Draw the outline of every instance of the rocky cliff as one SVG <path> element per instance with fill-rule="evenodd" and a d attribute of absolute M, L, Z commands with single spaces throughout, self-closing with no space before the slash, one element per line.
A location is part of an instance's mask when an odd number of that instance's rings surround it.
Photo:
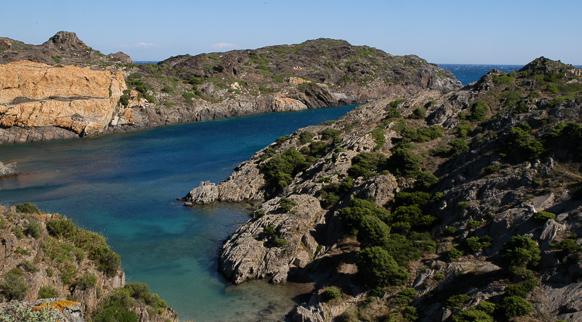
<path fill-rule="evenodd" d="M 517 72 L 508 74 L 492 71 L 474 85 L 447 93 L 431 90 L 397 93 L 360 107 L 333 124 L 305 128 L 267 147 L 239 166 L 228 179 L 217 185 L 206 182 L 192 190 L 185 198 L 186 205 L 206 204 L 218 201 L 251 201 L 260 203 L 249 221 L 237 230 L 222 246 L 219 268 L 234 284 L 257 278 L 279 283 L 289 280 L 314 282 L 317 290 L 287 317 L 296 321 L 365 320 L 478 321 L 509 320 L 531 321 L 578 320 L 582 318 L 582 231 L 580 190 L 582 186 L 579 141 L 582 137 L 582 80 L 574 67 L 540 57 Z"/>
<path fill-rule="evenodd" d="M 328 39 L 313 40 L 295 45 L 272 46 L 258 49 L 173 57 L 155 65 L 132 65 L 121 52 L 106 56 L 84 44 L 74 33 L 60 32 L 41 45 L 31 45 L 0 37 L 0 143 L 35 141 L 92 135 L 172 124 L 275 111 L 289 111 L 323 107 L 365 101 L 403 91 L 413 92 L 423 88 L 445 91 L 460 87 L 457 80 L 449 73 L 415 56 L 394 56 L 370 47 L 352 45 L 344 41 Z"/>
<path fill-rule="evenodd" d="M 144 284 L 125 284 L 125 275 L 121 269 L 119 256 L 111 250 L 102 236 L 79 228 L 61 215 L 42 213 L 33 204 L 20 204 L 12 207 L 0 206 L 0 319 L 4 321 L 81 321 L 85 320 L 112 321 L 125 317 L 135 317 L 135 321 L 161 321 L 176 320 L 176 316 L 158 296 L 149 292 Z"/>
<path fill-rule="evenodd" d="M 0 65 L 0 142 L 19 142 L 100 134 L 105 131 L 117 110 L 118 101 L 126 88 L 124 73 L 119 71 L 93 70 L 87 67 L 67 66 L 60 67 L 27 61 L 20 61 Z"/>

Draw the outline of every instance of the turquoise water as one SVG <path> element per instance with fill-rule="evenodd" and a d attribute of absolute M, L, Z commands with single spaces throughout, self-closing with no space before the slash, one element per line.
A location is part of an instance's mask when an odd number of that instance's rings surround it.
<path fill-rule="evenodd" d="M 338 118 L 355 106 L 340 107 L 289 113 L 276 113 L 161 128 L 140 132 L 87 139 L 12 146 L 0 146 L 0 161 L 16 161 L 21 176 L 0 180 L 0 203 L 33 201 L 46 210 L 63 213 L 82 226 L 103 233 L 115 250 L 121 254 L 128 280 L 144 281 L 163 296 L 182 318 L 200 321 L 265 320 L 278 318 L 293 305 L 291 298 L 301 291 L 297 285 L 274 286 L 256 282 L 234 287 L 225 282 L 217 271 L 217 254 L 222 241 L 248 218 L 245 210 L 235 205 L 221 205 L 191 209 L 183 207 L 175 198 L 182 196 L 202 180 L 218 181 L 227 177 L 235 166 L 278 137 L 292 132 L 301 127 Z"/>

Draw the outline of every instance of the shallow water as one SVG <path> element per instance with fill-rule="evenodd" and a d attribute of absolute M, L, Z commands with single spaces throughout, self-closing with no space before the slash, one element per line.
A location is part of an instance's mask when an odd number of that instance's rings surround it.
<path fill-rule="evenodd" d="M 229 286 L 217 272 L 217 252 L 223 240 L 248 218 L 244 209 L 236 205 L 223 205 L 190 209 L 175 201 L 202 180 L 220 181 L 229 175 L 233 167 L 280 136 L 291 133 L 299 128 L 337 118 L 355 107 L 345 106 L 333 108 L 287 113 L 276 113 L 152 129 L 147 131 L 88 139 L 0 147 L 0 161 L 16 161 L 21 176 L 0 180 L 0 203 L 32 201 L 46 210 L 63 213 L 82 226 L 104 234 L 114 249 L 119 252 L 129 281 L 142 281 L 147 283 L 177 311 L 182 319 L 194 319 L 198 321 L 238 321 L 265 320 L 278 318 L 293 305 L 291 298 L 301 291 L 296 285 L 273 286 L 258 281 L 235 287 Z"/>

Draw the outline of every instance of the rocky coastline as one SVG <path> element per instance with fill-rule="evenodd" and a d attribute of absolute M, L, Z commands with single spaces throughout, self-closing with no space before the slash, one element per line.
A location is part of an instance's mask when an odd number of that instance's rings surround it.
<path fill-rule="evenodd" d="M 315 282 L 316 288 L 309 301 L 301 302 L 287 318 L 293 321 L 371 320 L 386 318 L 432 321 L 467 319 L 478 316 L 487 321 L 521 318 L 533 321 L 562 320 L 574 321 L 582 318 L 582 303 L 580 215 L 581 211 L 578 150 L 572 150 L 581 133 L 582 81 L 574 67 L 539 57 L 518 72 L 508 74 L 493 71 L 471 86 L 445 93 L 422 89 L 415 92 L 399 93 L 361 106 L 333 124 L 305 128 L 268 146 L 237 167 L 229 178 L 218 184 L 203 182 L 184 197 L 186 206 L 224 202 L 254 202 L 259 204 L 248 222 L 239 228 L 221 247 L 220 270 L 235 285 L 256 278 L 275 283 L 300 280 Z"/>

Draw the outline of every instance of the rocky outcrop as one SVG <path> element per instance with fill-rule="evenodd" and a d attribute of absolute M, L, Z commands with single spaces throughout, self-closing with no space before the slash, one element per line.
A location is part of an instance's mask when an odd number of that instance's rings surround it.
<path fill-rule="evenodd" d="M 1 162 L 0 163 L 0 178 L 8 176 L 11 176 L 16 174 L 16 168 L 14 164 L 5 164 Z"/>
<path fill-rule="evenodd" d="M 221 251 L 220 267 L 226 277 L 237 284 L 251 279 L 266 279 L 276 283 L 295 278 L 316 283 L 316 289 L 308 303 L 302 303 L 288 317 L 295 321 L 327 321 L 342 315 L 341 320 L 418 319 L 429 322 L 481 316 L 486 320 L 509 319 L 515 314 L 534 320 L 578 320 L 582 311 L 579 301 L 582 249 L 580 236 L 582 217 L 580 159 L 582 155 L 577 144 L 582 138 L 582 82 L 568 65 L 541 58 L 515 73 L 491 72 L 473 85 L 447 93 L 404 89 L 359 107 L 335 123 L 302 129 L 260 151 L 234 171 L 230 178 L 219 184 L 205 183 L 192 191 L 186 199 L 191 205 L 229 199 L 221 190 L 228 186 L 235 200 L 262 202 L 250 219 L 226 241 Z M 406 280 L 390 282 L 383 288 L 369 282 L 369 274 L 383 274 L 400 265 L 407 274 Z M 385 263 L 371 271 L 362 265 L 360 254 L 371 247 L 380 260 L 382 249 L 399 264 Z M 528 256 L 536 264 L 525 265 L 507 255 L 512 246 L 519 248 L 515 256 Z M 513 303 L 524 304 L 519 312 L 513 311 Z"/>
<path fill-rule="evenodd" d="M 98 51 L 93 49 L 80 40 L 78 36 L 73 32 L 59 31 L 45 42 L 39 45 L 32 45 L 8 38 L 0 37 L 0 64 L 25 60 L 54 65 L 80 65 L 84 66 L 99 65 L 111 65 L 131 63 L 131 59 L 125 54 L 121 52 L 105 55 Z"/>
<path fill-rule="evenodd" d="M 92 320 L 92 315 L 107 308 L 109 296 L 113 296 L 125 303 L 127 309 L 135 313 L 136 318 L 143 322 L 177 321 L 176 314 L 159 298 L 154 307 L 150 300 L 155 297 L 144 284 L 125 284 L 125 274 L 121 269 L 118 255 L 111 250 L 103 236 L 80 228 L 60 215 L 43 213 L 33 205 L 28 203 L 9 207 L 0 205 L 0 316 L 11 321 L 29 320 L 29 316 L 36 316 L 38 321 L 50 321 L 57 320 L 71 322 Z"/>
<path fill-rule="evenodd" d="M 12 63 L 0 65 L 0 124 L 2 128 L 0 142 L 16 142 L 29 141 L 35 138 L 35 134 L 45 128 L 45 133 L 39 135 L 44 138 L 51 138 L 48 129 L 55 128 L 52 137 L 64 137 L 59 129 L 65 129 L 79 136 L 99 134 L 105 131 L 117 109 L 117 105 L 122 94 L 126 87 L 124 73 L 117 71 L 95 70 L 88 68 L 72 66 L 57 67 L 28 61 L 21 61 Z M 33 129 L 25 137 L 21 136 L 22 129 Z"/>
<path fill-rule="evenodd" d="M 236 284 L 253 279 L 268 279 L 275 283 L 286 282 L 289 271 L 294 268 L 304 268 L 317 253 L 317 244 L 312 233 L 313 226 L 323 223 L 325 211 L 321 208 L 318 199 L 308 195 L 294 195 L 286 199 L 274 199 L 267 203 L 257 210 L 261 218 L 239 228 L 223 246 L 220 258 L 220 264 L 225 275 Z"/>

